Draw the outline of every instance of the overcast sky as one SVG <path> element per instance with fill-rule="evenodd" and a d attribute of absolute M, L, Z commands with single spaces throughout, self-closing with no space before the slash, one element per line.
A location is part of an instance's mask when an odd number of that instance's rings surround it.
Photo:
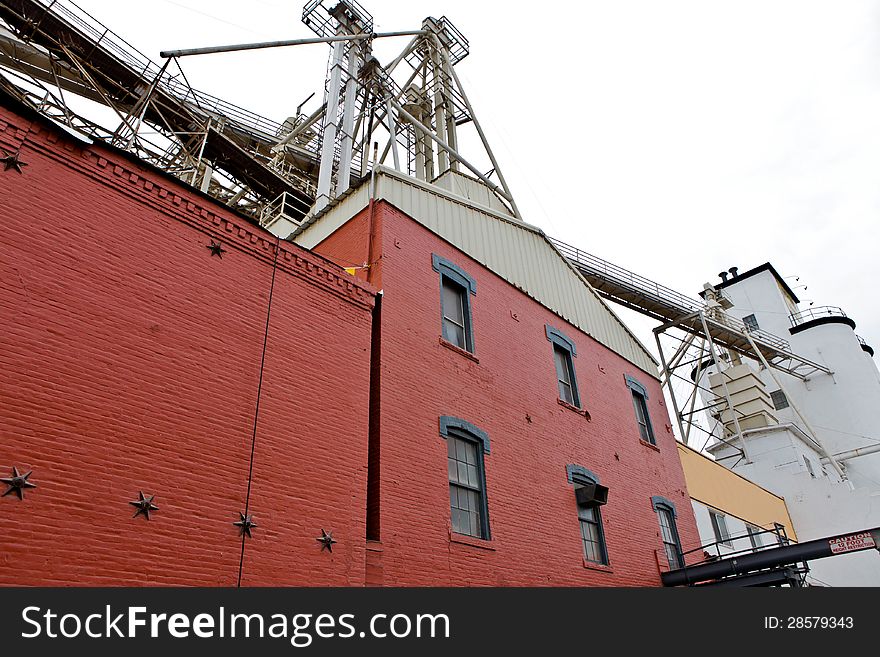
<path fill-rule="evenodd" d="M 567 242 L 693 296 L 721 270 L 737 265 L 741 271 L 769 261 L 788 279 L 801 299 L 842 307 L 858 324 L 857 332 L 880 348 L 880 311 L 874 297 L 880 269 L 877 253 L 880 207 L 880 1 L 631 1 L 524 3 L 463 0 L 362 0 L 379 30 L 418 29 L 424 16 L 446 16 L 470 39 L 471 55 L 456 67 L 482 122 L 526 221 Z M 303 1 L 152 0 L 145 15 L 144 4 L 101 0 L 79 0 L 80 5 L 158 62 L 161 49 L 314 36 L 300 21 Z M 330 46 L 314 45 L 287 49 L 186 58 L 181 61 L 192 86 L 281 121 L 312 92 L 322 90 Z M 644 343 L 653 349 L 652 321 L 621 310 Z M 377 44 L 377 56 L 385 64 L 405 42 Z M 321 102 L 319 92 L 304 111 Z"/>

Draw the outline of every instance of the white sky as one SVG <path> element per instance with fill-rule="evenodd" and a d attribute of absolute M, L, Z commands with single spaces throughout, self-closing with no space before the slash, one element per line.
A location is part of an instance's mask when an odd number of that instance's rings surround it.
<path fill-rule="evenodd" d="M 880 276 L 877 254 L 880 207 L 880 5 L 877 1 L 746 0 L 732 1 L 632 0 L 528 3 L 465 0 L 360 0 L 374 16 L 377 31 L 418 29 L 424 16 L 447 16 L 471 42 L 471 54 L 457 68 L 526 221 L 576 246 L 692 296 L 730 265 L 746 270 L 769 260 L 789 281 L 802 300 L 841 306 L 858 324 L 857 332 L 880 349 L 880 313 L 873 288 Z M 156 61 L 160 50 L 314 36 L 299 20 L 305 0 L 152 0 L 149 4 L 103 0 L 81 0 L 77 3 Z M 180 60 L 193 86 L 280 121 L 312 92 L 322 90 L 330 46 L 314 45 L 277 50 L 202 56 Z M 653 351 L 652 321 L 621 309 L 620 314 Z M 377 42 L 376 56 L 385 64 L 405 42 Z M 304 110 L 310 112 L 320 101 L 320 92 Z"/>

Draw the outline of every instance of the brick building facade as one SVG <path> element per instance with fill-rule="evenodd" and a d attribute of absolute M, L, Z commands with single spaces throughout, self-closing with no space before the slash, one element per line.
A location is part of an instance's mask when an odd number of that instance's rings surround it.
<path fill-rule="evenodd" d="M 30 471 L 35 488 L 0 498 L 0 584 L 57 585 L 237 585 L 298 584 L 363 585 L 370 332 L 374 292 L 319 256 L 283 242 L 179 182 L 104 146 L 84 144 L 39 118 L 3 109 L 0 115 L 0 147 L 26 163 L 21 172 L 0 169 L 0 318 L 0 478 Z M 132 518 L 140 491 L 155 497 L 156 512 Z M 233 523 L 246 508 L 257 524 L 248 540 Z M 323 528 L 339 539 L 330 554 L 315 540 Z M 221 244 L 219 257 L 207 246 Z"/>
<path fill-rule="evenodd" d="M 668 564 L 658 513 L 669 512 L 684 550 L 700 544 L 656 371 L 609 310 L 594 303 L 595 332 L 561 300 L 555 304 L 426 223 L 432 206 L 421 216 L 386 197 L 366 204 L 367 183 L 332 207 L 295 239 L 310 249 L 276 237 L 181 183 L 106 145 L 86 144 L 9 103 L 0 114 L 0 147 L 28 164 L 22 171 L 0 171 L 0 205 L 5 209 L 0 239 L 0 377 L 0 476 L 29 471 L 36 488 L 0 498 L 0 584 L 393 585 L 657 585 Z M 456 347 L 443 294 L 461 292 L 463 341 Z M 150 521 L 132 515 L 139 492 L 157 496 Z M 257 523 L 248 539 L 233 524 L 245 510 Z M 564 392 L 554 357 L 568 367 L 570 392 Z M 315 540 L 323 529 L 334 533 L 332 553 Z M 527 255 L 563 268 L 547 250 Z M 468 205 L 485 222 L 506 221 Z M 597 493 L 592 502 L 576 497 L 592 485 Z M 648 420 L 640 428 L 638 399 Z M 341 268 L 360 267 L 354 277 Z"/>

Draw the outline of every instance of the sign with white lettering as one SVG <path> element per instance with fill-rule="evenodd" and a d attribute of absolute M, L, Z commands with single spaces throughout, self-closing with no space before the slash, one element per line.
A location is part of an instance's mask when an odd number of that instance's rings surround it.
<path fill-rule="evenodd" d="M 829 544 L 832 554 L 838 554 L 877 547 L 871 532 L 863 532 L 829 540 Z"/>

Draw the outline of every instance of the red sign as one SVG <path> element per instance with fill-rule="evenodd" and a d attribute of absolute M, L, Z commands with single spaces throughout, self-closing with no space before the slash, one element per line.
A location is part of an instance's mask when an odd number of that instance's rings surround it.
<path fill-rule="evenodd" d="M 828 540 L 832 554 L 838 554 L 877 547 L 871 532 L 863 532 L 855 534 Z"/>

